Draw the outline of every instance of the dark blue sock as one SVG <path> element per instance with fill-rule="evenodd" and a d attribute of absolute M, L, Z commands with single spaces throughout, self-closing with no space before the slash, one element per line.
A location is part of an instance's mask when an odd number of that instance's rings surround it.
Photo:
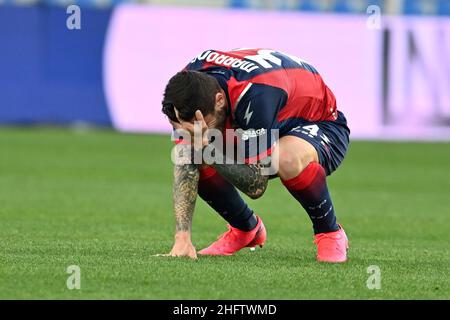
<path fill-rule="evenodd" d="M 326 182 L 326 174 L 323 168 L 320 164 L 313 162 L 308 165 L 297 177 L 287 180 L 282 180 L 283 183 L 289 191 L 300 203 L 307 212 L 313 224 L 314 234 L 330 232 L 339 230 L 339 226 L 336 222 L 336 218 L 333 205 Z"/>
<path fill-rule="evenodd" d="M 233 185 L 228 182 L 211 167 L 208 167 L 200 170 L 200 179 L 198 189 L 198 195 L 206 202 L 228 222 L 233 227 L 243 231 L 249 231 L 255 228 L 257 224 L 257 219 L 253 212 L 244 201 Z"/>

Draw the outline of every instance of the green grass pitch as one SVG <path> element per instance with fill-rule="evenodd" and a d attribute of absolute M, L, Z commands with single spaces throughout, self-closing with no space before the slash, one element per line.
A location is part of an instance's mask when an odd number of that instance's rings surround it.
<path fill-rule="evenodd" d="M 169 251 L 172 244 L 174 223 L 171 206 L 171 190 L 172 178 L 170 152 L 172 145 L 168 136 L 120 134 L 108 131 L 77 132 L 63 129 L 41 128 L 28 129 L 2 128 L 0 132 L 0 299 L 7 299 L 130 299 L 429 299 L 450 299 L 450 143 L 400 143 L 352 142 L 348 156 L 339 170 L 328 179 L 339 220 L 346 229 L 350 239 L 349 262 L 340 266 L 316 263 L 310 223 L 306 214 L 277 180 L 272 180 L 265 195 L 259 200 L 249 200 L 250 205 L 264 219 L 268 232 L 268 241 L 263 249 L 252 252 L 244 250 L 232 257 L 201 257 L 197 261 L 151 256 Z M 225 230 L 225 223 L 199 199 L 194 219 L 193 240 L 197 249 L 206 246 Z M 68 265 L 78 265 L 81 269 L 81 290 L 67 290 Z M 366 285 L 369 274 L 366 268 L 375 264 L 381 269 L 381 289 L 369 290 Z"/>

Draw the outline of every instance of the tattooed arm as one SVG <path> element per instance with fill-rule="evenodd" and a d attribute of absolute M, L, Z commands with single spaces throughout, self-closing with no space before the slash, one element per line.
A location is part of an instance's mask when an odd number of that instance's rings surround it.
<path fill-rule="evenodd" d="M 175 164 L 174 169 L 173 199 L 173 203 L 176 222 L 176 232 L 188 232 L 190 233 L 197 194 L 199 178 L 199 170 L 195 164 Z"/>
<path fill-rule="evenodd" d="M 256 199 L 263 195 L 267 187 L 269 176 L 262 173 L 262 169 L 266 168 L 270 165 L 259 163 L 255 164 L 211 164 L 219 173 L 221 175 L 237 188 L 251 198 Z"/>
<path fill-rule="evenodd" d="M 173 207 L 176 223 L 175 241 L 172 250 L 168 255 L 176 257 L 189 257 L 195 259 L 197 258 L 196 250 L 191 241 L 191 232 L 192 222 L 197 195 L 199 179 L 199 171 L 197 165 L 191 163 L 191 146 L 179 144 L 175 146 L 174 182 L 173 183 Z"/>
<path fill-rule="evenodd" d="M 199 177 L 199 172 L 197 166 L 192 164 L 174 164 L 173 202 L 176 224 L 175 241 L 170 253 L 164 256 L 183 257 L 188 257 L 193 259 L 197 258 L 196 250 L 191 241 L 191 231 L 192 221 L 197 194 Z"/>

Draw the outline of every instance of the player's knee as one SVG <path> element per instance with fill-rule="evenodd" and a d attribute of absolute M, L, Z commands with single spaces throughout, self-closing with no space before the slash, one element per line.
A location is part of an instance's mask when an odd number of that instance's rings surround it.
<path fill-rule="evenodd" d="M 293 176 L 295 177 L 297 175 L 301 172 L 301 163 L 298 155 L 294 154 L 293 152 L 287 151 L 280 151 L 279 160 L 279 176 L 283 179 L 288 179 Z"/>
<path fill-rule="evenodd" d="M 308 164 L 314 161 L 314 155 L 306 148 L 302 150 L 292 150 L 290 149 L 280 150 L 279 161 L 279 176 L 285 180 L 293 178 L 299 175 Z"/>

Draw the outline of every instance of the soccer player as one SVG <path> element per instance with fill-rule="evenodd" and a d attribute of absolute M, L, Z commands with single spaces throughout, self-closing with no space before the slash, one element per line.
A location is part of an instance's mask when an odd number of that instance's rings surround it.
<path fill-rule="evenodd" d="M 348 147 L 350 131 L 343 113 L 338 111 L 335 97 L 315 68 L 308 63 L 292 55 L 268 49 L 239 49 L 228 52 L 207 50 L 192 60 L 183 70 L 172 77 L 165 88 L 162 112 L 167 115 L 174 129 L 185 129 L 193 136 L 195 120 L 200 123 L 203 131 L 207 129 L 241 129 L 234 142 L 243 148 L 245 163 L 226 163 L 220 162 L 209 164 L 180 163 L 174 165 L 174 184 L 173 197 L 176 222 L 175 243 L 169 255 L 196 258 L 197 254 L 191 240 L 191 226 L 197 194 L 228 222 L 228 231 L 208 247 L 198 252 L 202 255 L 230 255 L 244 248 L 264 245 L 266 238 L 266 229 L 261 219 L 243 200 L 236 188 L 253 199 L 261 197 L 265 191 L 270 176 L 263 174 L 264 168 L 274 162 L 278 163 L 277 174 L 288 191 L 299 203 L 310 217 L 313 227 L 318 261 L 334 263 L 345 262 L 347 258 L 348 240 L 344 229 L 336 221 L 336 214 L 325 178 L 336 170 L 343 160 Z M 269 142 L 264 150 L 253 147 L 264 138 Z M 202 138 L 202 147 L 206 147 L 212 142 Z M 279 140 L 272 134 L 273 130 L 278 130 Z"/>

